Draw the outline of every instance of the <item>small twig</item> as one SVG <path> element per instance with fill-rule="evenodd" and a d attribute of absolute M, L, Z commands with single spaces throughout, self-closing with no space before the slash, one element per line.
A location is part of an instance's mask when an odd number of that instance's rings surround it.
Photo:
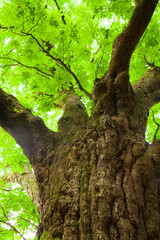
<path fill-rule="evenodd" d="M 31 27 L 29 31 L 28 29 L 28 34 L 34 27 L 38 26 L 39 22 L 40 19 L 45 8 L 46 9 L 47 8 L 47 4 L 48 0 L 47 0 L 45 5 L 44 8 L 43 10 L 42 8 L 42 10 L 39 15 L 40 15 L 38 19 L 37 20 L 36 24 Z"/>
<path fill-rule="evenodd" d="M 94 56 L 98 54 L 98 53 L 101 48 L 101 44 L 93 55 L 92 59 L 91 60 L 92 63 L 95 59 L 95 57 Z"/>
<path fill-rule="evenodd" d="M 26 34 L 23 34 L 12 31 L 12 30 L 11 28 L 11 32 L 17 35 L 22 36 L 26 36 Z"/>
<path fill-rule="evenodd" d="M 0 233 L 11 231 L 14 231 L 11 229 L 7 230 L 9 229 L 5 230 L 0 230 Z"/>
<path fill-rule="evenodd" d="M 44 75 L 37 72 L 37 74 L 49 80 L 50 80 L 50 78 Z"/>
<path fill-rule="evenodd" d="M 41 43 L 38 40 L 32 33 L 27 32 L 27 33 L 22 30 L 21 31 L 22 34 L 20 34 L 13 32 L 14 33 L 18 35 L 27 36 L 29 36 L 33 38 L 36 42 L 42 51 L 42 52 L 47 53 L 45 54 L 53 60 L 57 62 L 57 64 L 59 64 L 63 66 L 68 72 L 69 73 L 70 73 L 77 83 L 79 87 L 80 90 L 85 93 L 85 95 L 91 99 L 92 98 L 91 94 L 84 89 L 81 84 L 74 72 L 72 72 L 72 71 L 61 59 L 57 58 L 56 58 L 52 55 L 48 52 L 50 51 L 45 50 Z M 22 66 L 26 67 L 27 68 L 34 69 L 43 74 L 53 78 L 53 75 L 49 74 L 46 73 L 35 67 L 28 66 L 14 59 L 8 58 L 4 58 L 0 57 L 0 59 L 6 59 L 11 60 L 16 62 Z M 8 29 L 8 27 L 4 28 L 7 29 Z M 13 26 L 12 28 L 14 28 Z"/>
<path fill-rule="evenodd" d="M 33 210 L 32 212 L 27 208 L 25 207 L 26 210 L 22 210 L 25 212 L 28 214 L 29 214 L 37 218 L 39 222 L 40 220 L 40 219 L 38 215 L 37 215 L 35 210 L 33 215 Z"/>
<path fill-rule="evenodd" d="M 156 139 L 156 137 L 160 127 L 160 124 L 156 122 L 155 115 L 154 116 L 154 111 L 151 109 L 153 116 L 153 120 L 156 125 L 157 125 L 157 129 L 156 129 L 153 139 L 153 143 Z"/>
<path fill-rule="evenodd" d="M 43 52 L 46 53 L 47 56 L 51 58 L 51 59 L 56 61 L 57 63 L 61 65 L 70 73 L 77 83 L 79 87 L 79 89 L 85 93 L 87 97 L 88 96 L 91 100 L 91 94 L 86 91 L 82 86 L 80 82 L 77 77 L 72 70 L 68 67 L 67 66 L 61 59 L 57 58 L 56 58 L 47 51 L 44 48 L 35 36 L 32 35 L 34 34 L 28 33 L 23 33 L 25 34 L 32 37 L 37 43 Z"/>
<path fill-rule="evenodd" d="M 28 33 L 34 28 L 37 26 L 38 26 L 40 18 L 41 18 L 41 16 L 42 12 L 37 20 L 36 24 L 31 27 L 28 31 Z M 22 32 L 22 31 L 21 30 L 21 32 Z"/>
<path fill-rule="evenodd" d="M 2 209 L 4 217 L 7 219 L 8 219 L 8 216 L 7 216 L 5 211 L 3 207 L 1 205 L 0 208 Z"/>
<path fill-rule="evenodd" d="M 36 93 L 34 93 L 38 96 L 46 96 L 53 99 L 52 103 L 52 106 L 53 104 L 55 108 L 63 108 L 59 105 L 61 104 L 55 103 L 54 103 L 61 95 L 61 94 L 57 97 L 55 99 L 53 98 L 54 96 L 54 95 L 41 92 L 39 93 L 40 92 Z M 39 109 L 43 109 L 44 107 L 48 107 L 51 103 L 49 101 L 49 103 Z M 36 99 L 37 99 L 36 95 L 35 98 Z"/>
<path fill-rule="evenodd" d="M 103 53 L 100 60 L 96 70 L 95 73 L 95 78 L 97 78 L 97 74 L 101 63 L 103 59 L 104 53 L 106 52 L 103 52 Z"/>
<path fill-rule="evenodd" d="M 8 29 L 6 30 L 14 28 L 14 26 L 8 27 L 4 27 L 1 25 L 0 24 L 0 29 Z"/>
<path fill-rule="evenodd" d="M 11 67 L 16 66 L 20 66 L 17 64 L 7 64 L 5 65 L 0 65 L 0 68 Z"/>
<path fill-rule="evenodd" d="M 21 188 L 10 189 L 6 189 L 2 188 L 3 191 L 5 191 L 9 192 L 17 190 L 17 189 L 23 191 L 24 189 L 23 188 L 19 189 Z"/>
<path fill-rule="evenodd" d="M 7 56 L 15 50 L 17 49 L 15 48 L 11 50 L 7 53 L 1 56 Z"/>
<path fill-rule="evenodd" d="M 62 12 L 57 2 L 57 0 L 54 0 L 55 3 L 60 13 L 63 13 L 63 10 Z M 62 15 L 62 20 L 65 25 L 66 25 L 65 17 L 66 16 Z"/>
<path fill-rule="evenodd" d="M 27 240 L 15 227 L 11 224 L 2 220 L 0 220 L 0 222 L 5 224 L 11 227 L 13 230 L 14 231 L 19 235 L 25 240 Z"/>
<path fill-rule="evenodd" d="M 17 217 L 29 223 L 35 227 L 37 227 L 35 228 L 39 227 L 30 221 L 22 217 L 19 216 Z"/>
<path fill-rule="evenodd" d="M 13 61 L 24 67 L 31 69 L 34 69 L 39 72 L 45 75 L 53 78 L 53 75 L 46 73 L 36 67 L 29 66 L 22 63 L 17 60 L 10 58 L 4 57 L 0 57 L 0 59 L 5 59 Z"/>

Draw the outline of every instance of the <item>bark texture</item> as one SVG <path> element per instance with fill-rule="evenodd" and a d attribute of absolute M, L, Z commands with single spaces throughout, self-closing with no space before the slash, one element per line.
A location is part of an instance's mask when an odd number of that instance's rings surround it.
<path fill-rule="evenodd" d="M 50 175 L 50 183 L 52 196 L 48 207 L 45 211 L 44 216 L 45 228 L 50 232 L 53 239 L 57 237 L 61 239 L 130 239 L 140 240 L 147 239 L 159 239 L 160 235 L 159 222 L 159 213 L 157 197 L 156 178 L 155 165 L 153 155 L 150 150 L 150 146 L 146 143 L 142 135 L 133 129 L 128 119 L 123 115 L 111 118 L 107 115 L 103 115 L 89 125 L 84 137 L 79 141 L 75 142 L 69 152 L 64 158 L 62 157 L 56 172 L 53 170 L 56 177 L 54 181 Z"/>
<path fill-rule="evenodd" d="M 132 87 L 129 81 L 129 62 L 132 54 L 151 18 L 158 0 L 143 0 L 137 6 L 126 29 L 115 39 L 110 66 L 103 78 L 96 82 L 92 93 L 93 101 L 93 113 L 89 119 L 84 106 L 72 90 L 68 91 L 62 103 L 64 112 L 58 123 L 59 129 L 58 133 L 53 132 L 46 127 L 41 119 L 32 115 L 30 111 L 26 109 L 12 96 L 0 89 L 0 125 L 13 136 L 22 148 L 33 166 L 39 193 L 39 209 L 41 221 L 38 231 L 38 239 L 45 240 L 61 239 L 66 240 L 160 240 L 160 221 L 157 186 L 159 182 L 160 170 L 160 142 L 156 140 L 150 146 L 145 140 L 145 133 L 149 108 L 160 101 L 160 68 L 156 67 L 151 69 L 138 81 Z"/>

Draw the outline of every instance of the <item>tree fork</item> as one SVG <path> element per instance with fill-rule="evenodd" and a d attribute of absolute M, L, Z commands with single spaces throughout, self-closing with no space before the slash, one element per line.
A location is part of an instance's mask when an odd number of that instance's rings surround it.
<path fill-rule="evenodd" d="M 114 42 L 113 46 L 111 59 L 108 71 L 104 75 L 101 80 L 96 83 L 93 90 L 93 94 L 92 98 L 95 106 L 93 112 L 98 114 L 104 112 L 110 114 L 117 114 L 118 111 L 124 107 L 124 110 L 126 110 L 126 100 L 128 105 L 130 105 L 129 109 L 132 111 L 134 107 L 134 102 L 133 104 L 134 98 L 133 91 L 129 81 L 129 65 L 130 59 L 134 50 L 143 34 L 150 21 L 156 7 L 158 0 L 143 0 L 137 5 L 127 26 L 122 33 L 117 36 Z M 120 96 L 122 104 L 118 103 Z M 118 95 L 116 90 L 114 88 L 118 88 Z M 107 107 L 110 106 L 110 108 Z"/>

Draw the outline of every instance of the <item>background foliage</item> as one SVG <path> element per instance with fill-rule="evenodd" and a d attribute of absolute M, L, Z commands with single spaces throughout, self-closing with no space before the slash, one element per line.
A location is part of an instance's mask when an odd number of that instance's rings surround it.
<path fill-rule="evenodd" d="M 80 88 L 80 84 L 90 95 L 96 78 L 101 78 L 107 70 L 110 61 L 112 45 L 115 38 L 126 26 L 135 7 L 134 1 L 108 0 L 58 0 L 15 0 L 1 0 L 0 5 L 0 75 L 1 73 L 0 82 L 2 89 L 18 98 L 22 105 L 31 109 L 34 114 L 42 117 L 47 126 L 52 130 L 57 131 L 57 121 L 62 113 L 62 109 L 57 104 L 62 97 L 61 90 L 72 86 L 86 106 L 88 112 L 90 115 L 92 104 L 91 99 Z M 32 236 L 27 235 L 28 231 L 35 232 L 39 219 L 35 207 L 26 193 L 21 186 L 14 183 L 8 183 L 4 185 L 3 177 L 10 173 L 18 172 L 22 174 L 24 169 L 23 166 L 28 161 L 19 147 L 11 137 L 2 130 L 0 130 L 0 164 L 1 168 L 0 173 L 2 178 L 0 181 L 1 185 L 0 196 L 0 239 L 21 239 L 20 233 L 28 239 L 32 239 Z M 137 80 L 153 65 L 160 66 L 160 42 L 159 19 L 160 9 L 158 5 L 151 22 L 143 36 L 134 53 L 130 65 L 130 79 L 131 83 Z M 159 105 L 155 105 L 150 113 L 148 120 L 148 124 L 146 136 L 146 140 L 151 143 L 155 137 L 160 138 L 159 123 Z M 18 232 L 11 227 L 4 223 L 10 223 Z"/>

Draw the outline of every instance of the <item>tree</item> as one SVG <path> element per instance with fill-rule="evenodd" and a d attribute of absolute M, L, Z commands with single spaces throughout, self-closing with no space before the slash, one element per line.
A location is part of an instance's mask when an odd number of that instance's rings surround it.
<path fill-rule="evenodd" d="M 30 168 L 26 158 L 18 161 L 22 167 L 20 173 L 16 172 L 16 168 L 12 160 L 4 166 L 15 170 L 9 174 L 3 172 L 3 188 L 7 182 L 17 182 L 28 192 L 40 215 L 40 222 L 37 233 L 38 239 L 44 240 L 63 239 L 67 240 L 76 239 L 137 240 L 160 239 L 160 218 L 158 204 L 158 189 L 160 166 L 159 162 L 160 150 L 158 114 L 160 98 L 160 60 L 158 55 L 159 47 L 159 15 L 158 0 L 142 0 L 135 4 L 131 1 L 125 2 L 112 0 L 108 1 L 100 0 L 77 2 L 55 1 L 11 0 L 3 3 L 0 19 L 1 41 L 1 79 L 0 100 L 0 126 L 15 139 L 18 145 L 22 148 L 32 167 Z M 3 223 L 8 224 L 6 209 L 2 207 Z M 58 131 L 51 125 L 61 115 L 58 121 Z M 14 231 L 22 238 L 26 238 L 15 228 Z M 151 123 L 146 134 L 147 122 Z M 63 109 L 58 111 L 58 116 L 54 109 Z M 148 118 L 151 107 L 153 112 Z"/>

